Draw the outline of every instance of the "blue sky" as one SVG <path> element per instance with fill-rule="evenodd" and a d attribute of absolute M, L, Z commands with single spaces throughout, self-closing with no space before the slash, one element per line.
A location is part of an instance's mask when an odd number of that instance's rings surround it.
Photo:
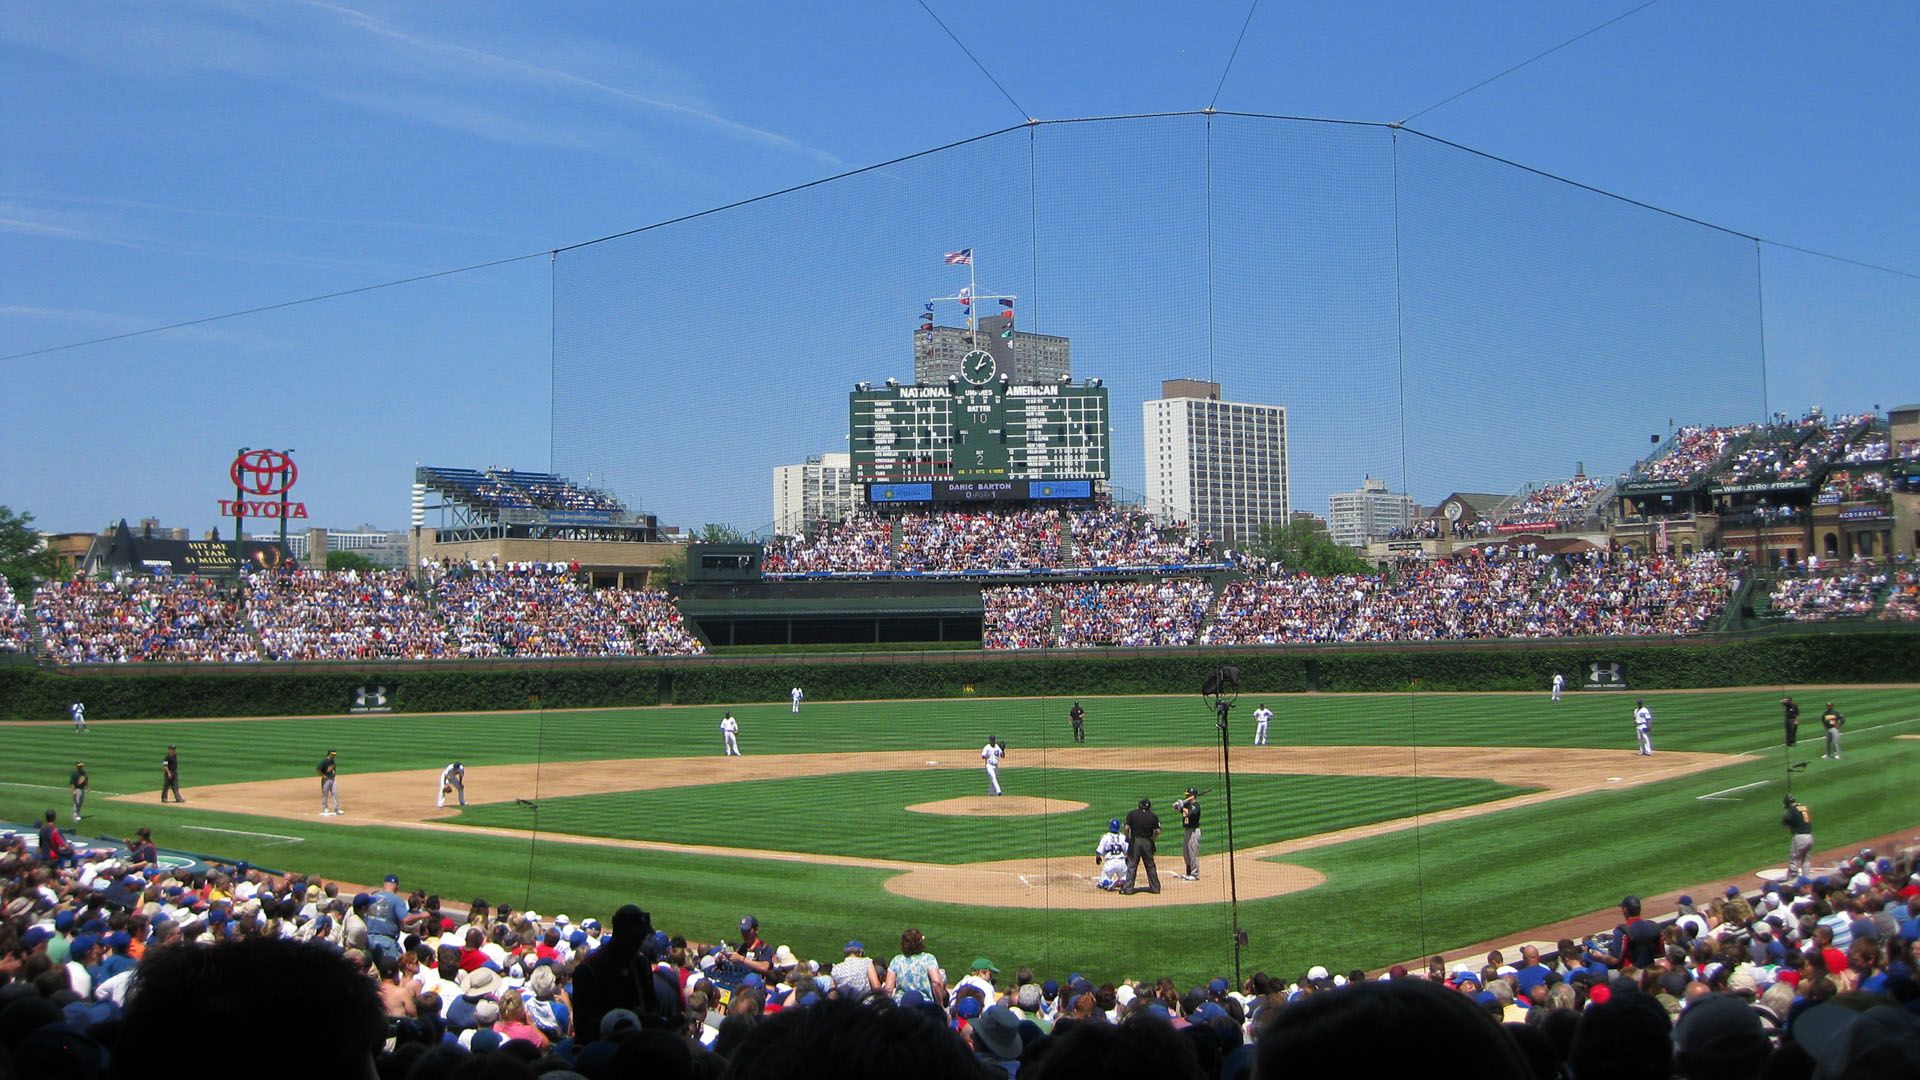
<path fill-rule="evenodd" d="M 1368 129 L 1215 121 L 1212 349 L 1207 350 L 1206 124 L 1186 119 L 1024 130 L 755 207 L 560 256 L 146 337 L 6 361 L 0 417 L 0 499 L 63 531 L 148 515 L 198 530 L 212 525 L 227 460 L 237 445 L 296 447 L 316 524 L 402 526 L 414 463 L 589 469 L 672 524 L 768 522 L 768 467 L 838 446 L 850 382 L 906 373 L 906 337 L 921 300 L 958 284 L 937 256 L 965 243 L 980 249 L 984 285 L 1020 292 L 1026 326 L 1074 336 L 1076 373 L 1106 377 L 1124 425 L 1161 378 L 1212 371 L 1234 395 L 1294 408 L 1296 507 L 1325 512 L 1324 495 L 1374 471 L 1422 498 L 1624 466 L 1669 419 L 1751 419 L 1762 407 L 1856 409 L 1920 399 L 1920 282 L 1769 247 L 1629 209 L 1417 138 Z M 993 131 L 1021 121 L 1198 109 L 1209 103 L 1247 9 L 1244 5 L 933 4 L 1023 108 L 1017 112 L 914 2 L 824 4 L 824 10 L 725 2 L 698 6 L 152 3 L 11 5 L 0 39 L 0 355 L 574 244 Z M 1909 114 L 1920 93 L 1920 7 L 1888 1 L 1828 9 L 1665 0 L 1410 124 L 1416 130 L 1767 239 L 1920 273 L 1920 145 Z M 1631 7 L 1631 3 L 1279 4 L 1257 10 L 1217 105 L 1235 111 L 1395 122 Z M 1114 439 L 1121 483 L 1138 487 L 1138 427 Z M 1399 191 L 1399 290 L 1391 214 Z"/>

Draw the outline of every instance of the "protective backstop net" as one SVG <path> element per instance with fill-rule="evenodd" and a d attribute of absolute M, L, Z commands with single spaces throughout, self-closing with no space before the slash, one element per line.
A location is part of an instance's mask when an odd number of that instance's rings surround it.
<path fill-rule="evenodd" d="M 1401 128 L 1228 114 L 1188 114 L 1028 124 L 782 193 L 559 252 L 554 268 L 552 468 L 677 524 L 773 532 L 772 470 L 847 449 L 849 393 L 859 384 L 914 383 L 916 338 L 925 322 L 965 333 L 969 317 L 1014 312 L 1017 331 L 1067 339 L 1074 382 L 1100 378 L 1111 396 L 1111 487 L 1119 500 L 1146 501 L 1168 451 L 1149 429 L 1166 380 L 1215 382 L 1221 402 L 1284 407 L 1285 466 L 1265 520 L 1328 512 L 1329 498 L 1375 479 L 1429 507 L 1456 493 L 1498 498 L 1581 474 L 1611 483 L 1683 425 L 1751 423 L 1810 401 L 1768 401 L 1761 249 L 1752 239 L 1588 189 Z M 1300 973 L 1308 928 L 1344 926 L 1355 936 L 1406 943 L 1406 958 L 1465 940 L 1454 918 L 1429 935 L 1427 911 L 1484 902 L 1471 883 L 1488 850 L 1449 825 L 1471 808 L 1529 796 L 1600 765 L 1477 747 L 1472 709 L 1420 690 L 1423 678 L 1445 682 L 1444 661 L 1407 659 L 1407 692 L 1366 703 L 1298 697 L 1276 702 L 1274 742 L 1305 743 L 1284 767 L 1250 756 L 1235 775 L 1238 845 L 1260 851 L 1237 913 L 1215 861 L 1196 882 L 1162 883 L 1210 901 L 1126 913 L 1094 890 L 1096 841 L 1108 822 L 1150 797 L 1166 831 L 1158 856 L 1163 880 L 1183 869 L 1176 796 L 1202 788 L 1207 856 L 1226 846 L 1216 728 L 1197 683 L 1212 662 L 1202 649 L 1187 706 L 1098 699 L 1107 689 L 1061 659 L 1054 692 L 978 721 L 965 708 L 942 730 L 909 723 L 868 746 L 875 754 L 928 751 L 928 802 L 947 797 L 954 768 L 985 793 L 977 752 L 991 733 L 1013 744 L 1004 773 L 1010 794 L 1085 806 L 951 821 L 978 834 L 965 859 L 985 876 L 928 880 L 924 922 L 959 938 L 992 932 L 993 917 L 963 911 L 969 894 L 995 891 L 1043 914 L 1048 964 L 1088 959 L 1111 934 L 1168 933 L 1217 971 L 1232 963 L 1231 925 L 1250 932 L 1246 965 Z M 1259 696 L 1308 686 L 1248 686 L 1233 717 L 1234 752 L 1248 755 Z M 1578 850 L 1507 852 L 1576 875 Z M 1075 743 L 1066 716 L 1075 697 L 1086 699 L 1094 738 Z M 1340 834 L 1341 853 L 1278 871 L 1290 851 L 1326 851 L 1325 834 Z M 1238 522 L 1215 531 L 1224 543 L 1245 546 L 1257 527 Z M 1539 746 L 1577 749 L 1580 737 L 1543 730 Z M 1279 900 L 1295 870 L 1319 886 Z M 795 935 L 846 923 L 836 910 Z M 1616 889 L 1606 877 L 1580 889 L 1582 897 Z M 1630 747 L 1630 704 L 1618 716 Z"/>

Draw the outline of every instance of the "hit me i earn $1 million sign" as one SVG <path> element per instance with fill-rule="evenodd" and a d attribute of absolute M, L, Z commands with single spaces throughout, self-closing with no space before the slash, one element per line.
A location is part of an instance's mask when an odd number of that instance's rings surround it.
<path fill-rule="evenodd" d="M 298 469 L 288 453 L 274 450 L 242 450 L 231 462 L 230 475 L 236 490 L 236 498 L 219 500 L 222 516 L 270 518 L 308 518 L 308 512 L 304 502 L 288 501 L 285 495 L 297 481 Z M 280 497 L 269 501 L 272 496 Z"/>

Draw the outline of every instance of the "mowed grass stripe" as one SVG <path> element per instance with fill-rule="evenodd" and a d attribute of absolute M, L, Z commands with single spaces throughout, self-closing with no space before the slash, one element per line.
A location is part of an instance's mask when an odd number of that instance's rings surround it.
<path fill-rule="evenodd" d="M 906 925 L 922 927 L 949 968 L 984 952 L 1001 964 L 1033 962 L 1051 974 L 1172 976 L 1184 984 L 1231 968 L 1225 907 L 1086 913 L 1070 889 L 1052 890 L 1052 909 L 1026 911 L 904 900 L 879 888 L 887 873 L 839 866 L 615 850 L 554 840 L 357 827 L 157 806 L 160 756 L 168 742 L 180 743 L 187 785 L 309 775 L 329 742 L 341 751 L 349 807 L 362 773 L 398 768 L 436 769 L 456 755 L 477 763 L 718 753 L 718 707 L 529 715 L 99 725 L 84 737 L 64 727 L 0 726 L 0 779 L 42 787 L 0 787 L 0 818 L 27 824 L 46 806 L 65 810 L 64 782 L 76 752 L 86 757 L 101 790 L 153 792 L 153 806 L 93 800 L 85 832 L 118 837 L 151 824 L 162 844 L 365 883 L 389 873 L 463 901 L 478 897 L 603 918 L 622 902 L 641 902 L 664 928 L 716 940 L 750 912 L 803 954 L 834 958 L 850 936 L 887 951 Z M 1609 907 L 1626 891 L 1650 893 L 1785 860 L 1786 832 L 1777 825 L 1783 773 L 1777 689 L 1645 696 L 1656 713 L 1661 750 L 1769 751 L 1726 769 L 1288 855 L 1329 875 L 1326 884 L 1307 893 L 1240 905 L 1252 942 L 1246 967 L 1295 974 L 1311 963 L 1367 968 Z M 1631 695 L 1575 697 L 1553 707 L 1541 695 L 1273 696 L 1275 743 L 1485 745 L 1631 747 Z M 1892 737 L 1919 732 L 1920 690 L 1834 690 L 1795 694 L 1805 710 L 1794 791 L 1816 808 L 1816 842 L 1825 849 L 1915 826 L 1911 782 L 1920 772 L 1920 742 Z M 977 746 L 990 729 L 1016 745 L 1009 779 L 1066 738 L 1068 697 L 1034 702 L 809 703 L 796 719 L 782 705 L 738 708 L 747 752 Z M 1086 700 L 1091 744 L 1135 761 L 1142 745 L 1212 745 L 1215 732 L 1193 697 Z M 753 818 L 768 835 L 808 829 L 812 822 L 744 788 L 723 813 Z M 1844 762 L 1822 762 L 1813 716 L 1829 697 L 1850 717 Z M 930 818 L 920 829 L 966 831 L 987 858 L 1011 858 L 993 821 Z M 187 823 L 307 837 L 303 844 L 177 830 Z M 1247 693 L 1235 714 L 1236 762 L 1252 732 L 1246 717 L 1260 697 Z M 1770 784 L 1723 802 L 1699 802 L 1694 796 L 1761 779 Z M 1225 844 L 1217 794 L 1208 798 L 1209 850 Z M 1237 798 L 1236 832 L 1255 808 Z M 901 834 L 896 859 L 922 834 Z M 832 811 L 858 817 L 865 802 Z"/>
<path fill-rule="evenodd" d="M 950 770 L 857 773 L 539 800 L 538 813 L 517 804 L 470 806 L 457 817 L 458 823 L 569 834 L 954 864 L 1015 858 L 1087 858 L 1110 817 L 1123 817 L 1143 794 L 1153 798 L 1163 823 L 1163 840 L 1180 834 L 1173 798 L 1193 780 L 1188 774 L 1054 768 L 1046 772 L 1045 797 L 1087 803 L 1086 810 L 1041 816 L 955 817 L 908 811 L 909 805 L 985 794 L 980 774 Z M 1532 790 L 1474 778 L 1242 775 L 1235 782 L 1235 840 L 1248 847 L 1406 816 L 1418 806 L 1428 811 L 1485 802 Z M 1203 800 L 1203 828 L 1215 828 L 1214 851 L 1225 843 L 1223 809 L 1217 792 Z M 1008 795 L 1041 795 L 1038 770 L 1004 777 Z"/>
<path fill-rule="evenodd" d="M 719 754 L 719 706 L 573 712 L 96 724 L 83 736 L 64 726 L 0 726 L 0 779 L 62 784 L 75 759 L 84 758 L 102 791 L 158 791 L 160 758 L 169 742 L 179 744 L 185 785 L 308 777 L 327 748 L 339 750 L 342 775 L 403 769 L 438 769 L 451 759 L 479 765 L 534 761 L 596 760 Z M 1251 753 L 1251 710 L 1264 700 L 1276 709 L 1271 741 L 1284 745 L 1454 745 L 1632 748 L 1632 695 L 1587 693 L 1551 705 L 1545 695 L 1243 695 L 1236 717 L 1236 742 Z M 1047 750 L 1069 747 L 1065 699 L 809 703 L 798 716 L 775 704 L 735 707 L 747 753 L 802 753 L 977 746 L 994 733 L 1013 746 L 1009 770 L 1029 765 Z M 1656 742 L 1663 749 L 1740 752 L 1780 740 L 1778 694 L 1768 691 L 1736 691 L 1723 694 L 1644 694 L 1656 713 Z M 1213 744 L 1212 720 L 1189 697 L 1088 699 L 1090 741 L 1082 751 L 1126 753 L 1141 747 Z M 1920 717 L 1920 695 L 1911 690 L 1835 691 L 1852 732 L 1892 720 Z M 1816 717 L 1824 697 L 1805 694 L 1802 732 L 1817 738 Z"/>

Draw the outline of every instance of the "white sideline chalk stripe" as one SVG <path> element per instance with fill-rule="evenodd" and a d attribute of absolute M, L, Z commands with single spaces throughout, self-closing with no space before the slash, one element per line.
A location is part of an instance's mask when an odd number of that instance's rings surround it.
<path fill-rule="evenodd" d="M 0 781 L 0 786 L 66 792 L 70 793 L 72 789 L 66 785 L 51 785 L 4 781 Z M 90 786 L 87 790 L 89 795 L 97 795 L 105 797 L 120 797 L 123 793 L 105 791 Z"/>
<path fill-rule="evenodd" d="M 262 832 L 193 825 L 184 825 L 178 827 L 184 830 L 201 831 L 233 835 L 260 837 L 268 838 L 284 842 L 304 842 L 304 838 L 295 836 Z"/>
<path fill-rule="evenodd" d="M 1843 728 L 1843 734 L 1854 734 L 1890 728 L 1920 722 L 1920 716 L 1866 726 Z M 1784 741 L 1754 750 L 1738 752 L 1742 756 L 1751 756 L 1785 748 Z M 1816 717 L 1812 732 L 1805 741 L 1811 743 L 1819 742 L 1824 736 L 1823 730 L 1818 727 Z M 1901 738 L 1906 736 L 1895 736 Z"/>
<path fill-rule="evenodd" d="M 1736 799 L 1723 799 L 1718 797 L 1767 785 L 1772 782 L 1768 780 L 1763 780 L 1722 790 L 1696 797 L 1697 800 L 1706 801 L 1743 801 Z"/>

